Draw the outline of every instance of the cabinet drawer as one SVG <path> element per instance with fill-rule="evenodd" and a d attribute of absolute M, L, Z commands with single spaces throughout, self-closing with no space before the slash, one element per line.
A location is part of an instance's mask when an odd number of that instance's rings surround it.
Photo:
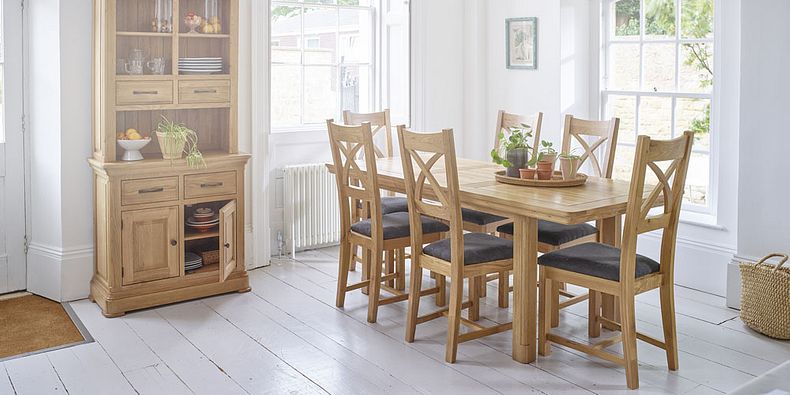
<path fill-rule="evenodd" d="M 208 196 L 223 195 L 228 195 L 235 194 L 237 190 L 236 181 L 236 171 L 225 172 L 193 175 L 188 175 L 184 177 L 185 191 L 185 199 Z"/>
<path fill-rule="evenodd" d="M 116 105 L 135 105 L 158 104 L 173 104 L 173 81 L 117 81 L 116 98 Z"/>
<path fill-rule="evenodd" d="M 223 103 L 230 102 L 230 81 L 226 80 L 211 80 L 207 81 L 179 81 L 179 103 Z"/>
<path fill-rule="evenodd" d="M 122 181 L 122 205 L 127 205 L 168 201 L 179 200 L 179 181 L 177 176 L 172 177 L 152 178 Z"/>

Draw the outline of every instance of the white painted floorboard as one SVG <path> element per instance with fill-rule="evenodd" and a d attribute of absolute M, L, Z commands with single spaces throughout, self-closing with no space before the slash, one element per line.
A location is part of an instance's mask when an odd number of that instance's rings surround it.
<path fill-rule="evenodd" d="M 725 307 L 723 298 L 680 287 L 675 288 L 681 368 L 676 372 L 667 371 L 664 351 L 640 342 L 639 351 L 641 389 L 628 392 L 622 367 L 555 345 L 551 356 L 539 358 L 535 364 L 522 365 L 511 360 L 511 335 L 510 331 L 460 345 L 457 364 L 444 363 L 446 320 L 440 319 L 418 326 L 416 342 L 410 344 L 403 342 L 406 302 L 381 307 L 377 324 L 366 323 L 367 298 L 357 291 L 348 295 L 345 309 L 334 308 L 337 267 L 337 247 L 297 254 L 297 261 L 282 261 L 250 273 L 253 291 L 245 294 L 231 294 L 131 313 L 116 319 L 105 319 L 96 305 L 84 300 L 70 304 L 97 342 L 0 363 L 0 394 L 276 394 L 285 393 L 378 394 L 538 393 L 553 394 L 673 394 L 704 395 L 725 393 L 790 358 L 790 344 L 756 334 L 739 321 L 738 312 Z M 637 297 L 638 330 L 662 338 L 657 292 Z M 585 302 L 563 311 L 558 332 L 588 344 Z M 509 322 L 512 312 L 496 307 L 496 283 L 489 283 L 489 295 L 480 308 L 485 324 Z M 426 297 L 420 307 L 427 312 L 434 308 L 432 297 Z M 609 349 L 620 353 L 619 345 Z"/>

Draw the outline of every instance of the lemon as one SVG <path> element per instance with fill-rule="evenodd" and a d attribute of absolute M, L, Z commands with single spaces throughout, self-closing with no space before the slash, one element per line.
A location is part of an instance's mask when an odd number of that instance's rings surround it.
<path fill-rule="evenodd" d="M 142 139 L 142 137 L 139 133 L 135 132 L 128 136 L 130 140 L 138 140 Z"/>
<path fill-rule="evenodd" d="M 136 129 L 132 128 L 128 128 L 125 133 L 127 137 L 129 137 L 133 134 L 139 134 L 139 133 Z"/>

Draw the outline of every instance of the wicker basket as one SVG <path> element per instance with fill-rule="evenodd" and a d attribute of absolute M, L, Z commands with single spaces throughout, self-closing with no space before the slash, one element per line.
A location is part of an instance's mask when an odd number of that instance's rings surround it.
<path fill-rule="evenodd" d="M 200 253 L 202 259 L 203 265 L 207 265 L 217 263 L 219 262 L 219 250 L 212 250 L 210 251 L 205 251 Z"/>
<path fill-rule="evenodd" d="M 782 340 L 790 339 L 790 268 L 781 266 L 789 259 L 786 254 L 773 253 L 768 255 L 755 264 L 745 263 L 740 263 L 741 283 L 741 319 L 751 328 L 768 336 Z M 782 257 L 781 261 L 774 266 L 764 262 L 773 257 Z"/>

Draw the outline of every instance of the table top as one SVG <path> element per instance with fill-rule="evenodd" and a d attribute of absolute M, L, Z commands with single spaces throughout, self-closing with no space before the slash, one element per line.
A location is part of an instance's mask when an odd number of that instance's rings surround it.
<path fill-rule="evenodd" d="M 495 172 L 503 170 L 501 166 L 491 163 L 467 159 L 457 158 L 460 190 L 460 198 L 463 206 L 505 216 L 523 215 L 568 224 L 574 224 L 624 214 L 627 206 L 630 184 L 624 181 L 590 177 L 583 186 L 561 188 L 520 186 L 500 183 L 495 180 Z M 405 189 L 401 157 L 377 159 L 377 171 L 381 188 L 403 193 Z M 433 173 L 440 184 L 444 184 L 443 161 L 439 161 L 433 168 Z M 360 162 L 360 167 L 364 169 L 364 164 Z M 333 166 L 329 165 L 331 171 Z"/>

